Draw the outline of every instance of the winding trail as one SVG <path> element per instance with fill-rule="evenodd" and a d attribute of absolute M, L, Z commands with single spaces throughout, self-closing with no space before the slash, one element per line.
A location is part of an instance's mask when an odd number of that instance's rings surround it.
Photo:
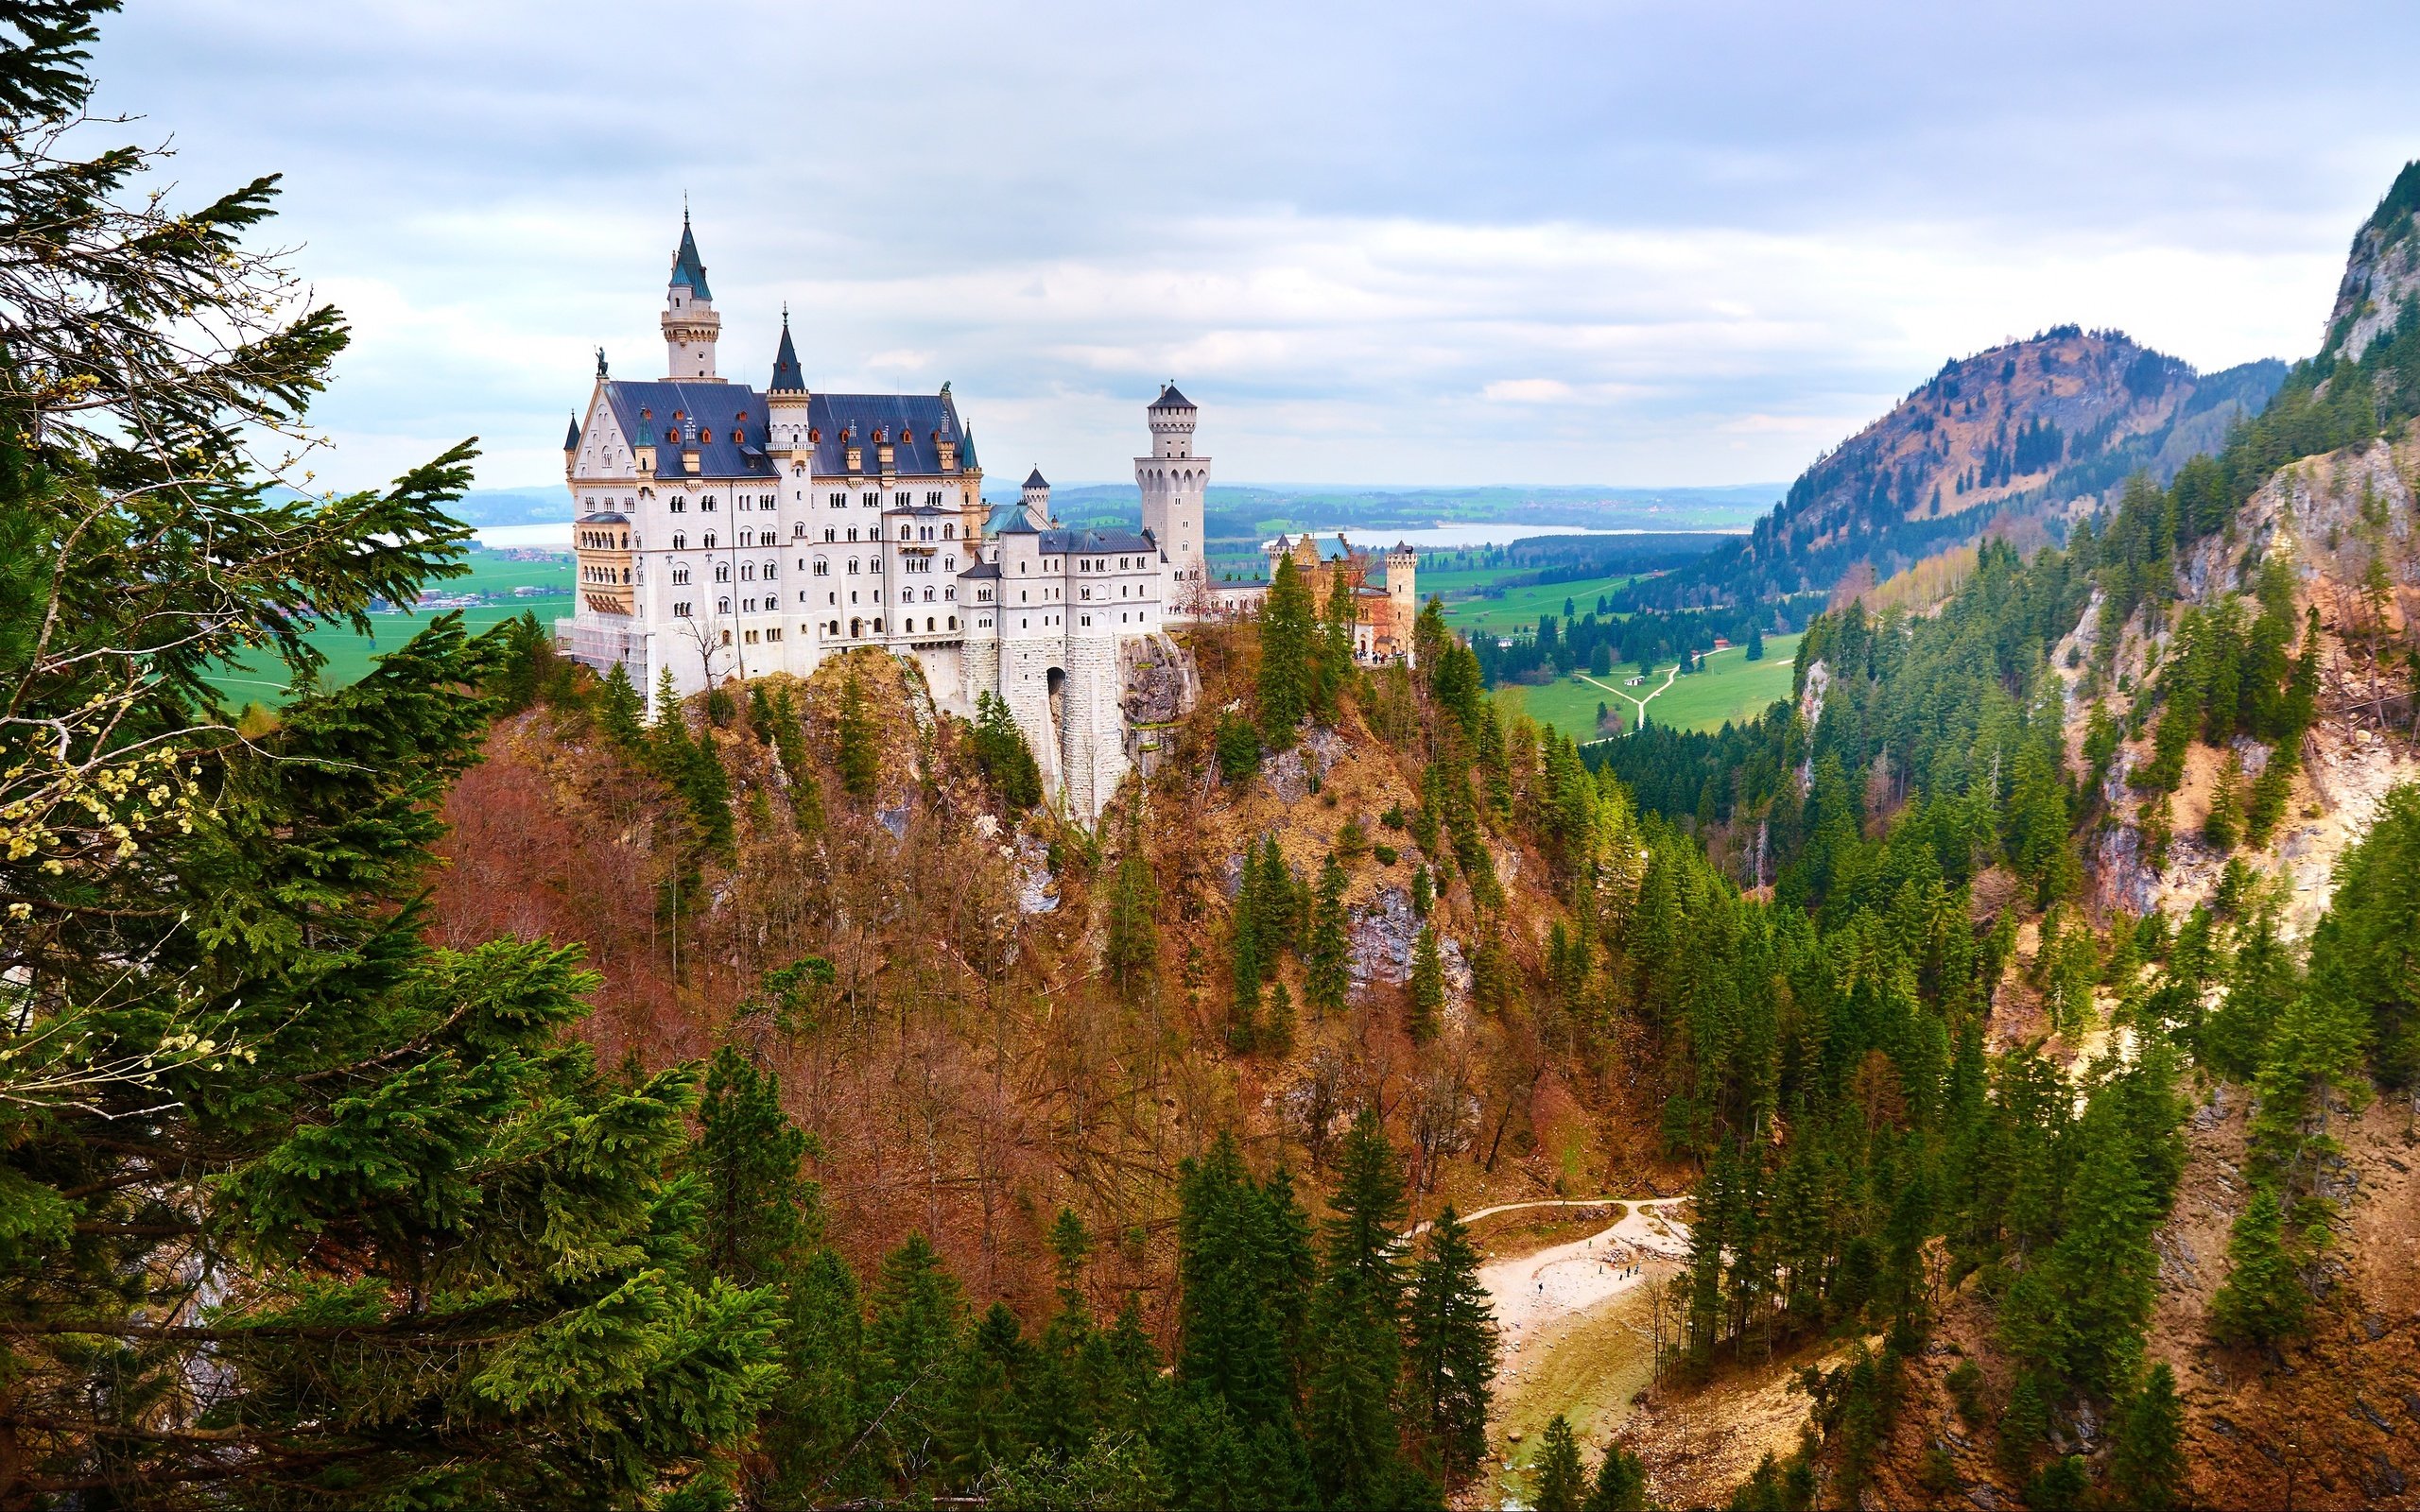
<path fill-rule="evenodd" d="M 1523 1355 L 1547 1329 L 1645 1282 L 1660 1272 L 1653 1263 L 1686 1258 L 1689 1229 L 1668 1211 L 1690 1199 L 1648 1197 L 1508 1204 L 1471 1214 L 1472 1219 L 1511 1209 L 1556 1206 L 1587 1207 L 1624 1203 L 1629 1210 L 1620 1220 L 1582 1239 L 1481 1266 L 1478 1277 L 1492 1299 L 1501 1337 L 1500 1369 L 1507 1380 L 1518 1376 Z"/>
<path fill-rule="evenodd" d="M 1580 674 L 1582 680 L 1622 697 L 1633 704 L 1636 712 L 1633 730 L 1644 722 L 1646 707 L 1652 699 L 1672 687 L 1680 672 L 1680 666 L 1677 661 L 1668 672 L 1665 681 L 1643 696 L 1633 696 L 1623 689 L 1599 680 L 1592 675 Z M 1710 657 L 1737 647 L 1714 647 L 1700 655 L 1700 662 Z"/>

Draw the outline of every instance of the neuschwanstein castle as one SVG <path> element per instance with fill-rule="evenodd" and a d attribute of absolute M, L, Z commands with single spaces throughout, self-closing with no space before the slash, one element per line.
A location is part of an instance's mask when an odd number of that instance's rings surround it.
<path fill-rule="evenodd" d="M 1135 460 L 1144 529 L 1063 529 L 1049 513 L 1048 486 L 1036 469 L 1015 505 L 987 509 L 975 441 L 946 384 L 937 395 L 836 395 L 808 388 L 786 318 L 764 391 L 717 374 L 719 320 L 686 216 L 661 318 L 667 373 L 652 383 L 610 378 L 601 352 L 592 396 L 565 439 L 566 474 L 576 509 L 577 613 L 556 627 L 564 652 L 599 670 L 618 662 L 649 696 L 664 667 L 683 693 L 778 671 L 805 676 L 831 653 L 875 645 L 917 662 L 939 706 L 965 716 L 984 691 L 1001 696 L 1027 735 L 1052 792 L 1087 820 L 1106 804 L 1130 764 L 1125 696 L 1133 667 L 1183 662 L 1162 627 L 1206 608 L 1202 507 L 1211 460 L 1192 455 L 1197 408 L 1169 384 L 1147 408 L 1152 454 Z"/>

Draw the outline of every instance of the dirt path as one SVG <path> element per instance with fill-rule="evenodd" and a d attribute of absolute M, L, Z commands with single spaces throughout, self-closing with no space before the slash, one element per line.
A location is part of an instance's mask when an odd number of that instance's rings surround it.
<path fill-rule="evenodd" d="M 1514 1259 L 1494 1262 L 1478 1271 L 1481 1284 L 1489 1290 L 1501 1335 L 1500 1378 L 1510 1382 L 1519 1374 L 1525 1353 L 1549 1328 L 1642 1284 L 1657 1272 L 1651 1262 L 1685 1258 L 1689 1230 L 1667 1211 L 1687 1198 L 1600 1199 L 1600 1203 L 1534 1203 L 1505 1206 L 1601 1206 L 1601 1200 L 1624 1201 L 1630 1210 L 1622 1219 L 1599 1233 Z"/>
<path fill-rule="evenodd" d="M 1637 712 L 1633 728 L 1636 729 L 1644 720 L 1647 704 L 1674 685 L 1680 671 L 1678 662 L 1668 672 L 1666 681 L 1643 696 L 1637 696 L 1586 674 L 1579 674 L 1582 680 L 1622 697 L 1633 704 Z M 1702 654 L 1699 659 L 1701 663 L 1707 658 L 1737 647 L 1718 647 Z"/>

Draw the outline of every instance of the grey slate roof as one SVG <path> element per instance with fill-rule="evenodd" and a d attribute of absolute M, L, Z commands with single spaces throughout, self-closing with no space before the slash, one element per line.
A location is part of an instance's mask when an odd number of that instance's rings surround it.
<path fill-rule="evenodd" d="M 656 473 L 664 478 L 683 475 L 680 431 L 693 420 L 700 433 L 699 477 L 726 479 L 773 476 L 776 469 L 766 455 L 768 404 L 763 394 L 742 384 L 614 381 L 604 386 L 619 425 L 636 446 L 654 445 Z M 964 436 L 949 395 L 814 395 L 810 399 L 809 424 L 820 436 L 813 467 L 817 476 L 848 475 L 844 432 L 854 431 L 861 449 L 862 475 L 879 475 L 879 461 L 873 438 L 877 431 L 892 438 L 895 472 L 911 475 L 941 475 L 937 438 Z M 975 467 L 970 448 L 960 439 L 959 472 Z"/>
<path fill-rule="evenodd" d="M 1041 551 L 1046 555 L 1097 555 L 1105 553 L 1134 552 L 1157 553 L 1157 545 L 1149 535 L 1120 527 L 1080 529 L 1055 529 L 1039 532 Z"/>
<path fill-rule="evenodd" d="M 975 467 L 970 440 L 959 422 L 951 395 L 855 395 L 817 393 L 811 396 L 809 421 L 820 435 L 814 469 L 818 475 L 846 475 L 844 431 L 853 431 L 862 450 L 863 473 L 879 472 L 873 438 L 878 431 L 890 436 L 894 449 L 894 471 L 905 474 L 940 475 L 938 439 L 959 440 L 959 470 L 962 472 Z"/>
<path fill-rule="evenodd" d="M 626 517 L 619 512 L 609 510 L 605 510 L 580 516 L 573 523 L 577 525 L 595 524 L 617 524 L 629 523 Z"/>
<path fill-rule="evenodd" d="M 577 451 L 580 442 L 580 432 L 578 418 L 575 416 L 570 422 L 563 449 L 567 452 Z"/>
<path fill-rule="evenodd" d="M 1047 489 L 1049 486 L 1036 466 L 1029 473 L 1023 486 L 1028 489 L 1037 488 Z"/>
<path fill-rule="evenodd" d="M 793 344 L 786 313 L 768 391 L 782 392 L 804 392 L 806 387 Z"/>
<path fill-rule="evenodd" d="M 761 394 L 743 385 L 697 383 L 609 381 L 605 390 L 619 425 L 637 446 L 654 445 L 656 475 L 668 478 L 684 475 L 680 435 L 693 421 L 699 433 L 700 477 L 721 479 L 773 476 L 775 469 L 764 454 L 767 405 Z"/>
<path fill-rule="evenodd" d="M 970 578 L 997 578 L 1002 576 L 997 563 L 986 562 L 979 562 L 958 575 L 961 579 Z"/>
<path fill-rule="evenodd" d="M 1148 410 L 1196 410 L 1198 406 L 1184 397 L 1172 382 L 1165 385 L 1159 398 L 1149 406 Z"/>
<path fill-rule="evenodd" d="M 705 271 L 693 236 L 687 214 L 684 210 L 683 232 L 669 284 L 687 285 L 698 299 L 711 301 Z"/>

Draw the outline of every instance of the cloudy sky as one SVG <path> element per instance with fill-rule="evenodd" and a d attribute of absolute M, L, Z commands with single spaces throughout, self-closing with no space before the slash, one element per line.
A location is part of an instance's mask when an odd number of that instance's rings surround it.
<path fill-rule="evenodd" d="M 2420 9 L 2405 5 L 2181 3 L 1489 4 L 833 6 L 790 0 L 662 5 L 596 0 L 130 0 L 98 51 L 102 108 L 144 116 L 136 135 L 175 138 L 178 178 L 198 195 L 264 170 L 286 175 L 281 238 L 358 333 L 320 417 L 338 444 L 334 481 L 372 483 L 465 434 L 484 438 L 483 487 L 559 483 L 564 417 L 585 397 L 597 344 L 626 377 L 661 373 L 655 320 L 685 191 L 724 321 L 723 371 L 761 385 L 786 301 L 811 385 L 832 390 L 955 388 L 995 476 L 1036 463 L 1065 481 L 1127 477 L 1156 381 L 1174 376 L 1204 408 L 1202 440 L 1224 481 L 1681 485 L 1784 479 L 1952 356 L 2061 321 L 2117 326 L 2204 368 L 2314 349 L 2351 232 L 2419 143 Z"/>

